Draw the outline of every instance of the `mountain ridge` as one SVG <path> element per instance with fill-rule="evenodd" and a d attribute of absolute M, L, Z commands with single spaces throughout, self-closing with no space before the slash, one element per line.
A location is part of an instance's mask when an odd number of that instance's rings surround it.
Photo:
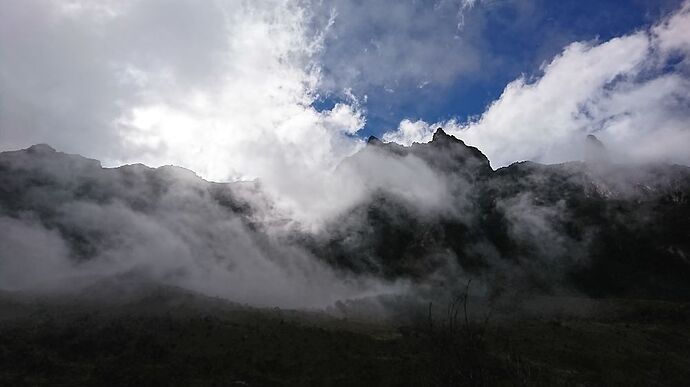
<path fill-rule="evenodd" d="M 71 213 L 76 208 L 110 208 L 117 203 L 136 217 L 147 216 L 160 223 L 177 212 L 191 211 L 240 223 L 264 254 L 279 256 L 286 246 L 303 251 L 337 270 L 393 280 L 404 278 L 419 284 L 434 279 L 454 286 L 466 278 L 476 278 L 496 292 L 519 291 L 554 293 L 567 289 L 595 296 L 645 296 L 690 299 L 690 285 L 684 280 L 690 276 L 690 167 L 663 164 L 626 166 L 610 163 L 574 162 L 550 165 L 521 161 L 493 171 L 487 158 L 476 148 L 470 146 L 439 129 L 430 143 L 403 146 L 371 138 L 363 149 L 343 161 L 338 168 L 353 173 L 368 184 L 368 194 L 314 232 L 292 229 L 275 245 L 259 217 L 272 206 L 257 184 L 247 187 L 240 183 L 212 183 L 183 168 L 167 166 L 153 169 L 139 164 L 104 169 L 99 161 L 58 152 L 46 145 L 36 145 L 23 150 L 0 153 L 0 216 L 20 220 L 29 217 L 64 240 L 70 257 L 79 263 L 117 252 L 123 238 L 136 238 L 107 225 L 107 220 L 90 225 Z M 417 196 L 406 196 L 421 174 L 429 173 L 430 182 L 440 182 L 445 196 L 433 197 L 437 206 L 428 208 L 423 191 Z M 193 252 L 215 242 L 207 235 L 224 235 L 218 229 L 208 229 L 198 243 L 186 246 Z M 387 179 L 388 170 L 376 171 L 376 162 L 383 162 L 404 174 L 396 180 Z M 208 259 L 233 260 L 232 254 L 224 250 L 210 255 Z M 124 226 L 133 221 L 123 217 Z"/>

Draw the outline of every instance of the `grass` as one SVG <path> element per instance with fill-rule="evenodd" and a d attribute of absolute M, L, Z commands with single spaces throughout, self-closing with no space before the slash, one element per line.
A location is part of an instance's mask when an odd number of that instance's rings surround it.
<path fill-rule="evenodd" d="M 688 304 L 650 301 L 608 300 L 595 302 L 593 312 L 586 316 L 551 313 L 547 316 L 529 314 L 511 318 L 496 318 L 491 321 L 464 319 L 463 307 L 453 322 L 445 312 L 420 323 L 403 323 L 392 321 L 366 321 L 331 317 L 323 313 L 250 308 L 195 296 L 167 296 L 159 294 L 132 301 L 104 304 L 94 302 L 70 303 L 53 300 L 4 298 L 0 303 L 0 385 L 90 385 L 309 386 L 431 386 L 435 385 L 502 386 L 686 386 L 690 380 L 690 334 Z"/>

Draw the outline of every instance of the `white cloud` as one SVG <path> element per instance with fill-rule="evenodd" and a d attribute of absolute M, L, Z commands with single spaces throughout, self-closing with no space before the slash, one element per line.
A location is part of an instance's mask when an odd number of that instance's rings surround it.
<path fill-rule="evenodd" d="M 454 120 L 432 124 L 421 121 L 403 121 L 397 130 L 384 135 L 384 139 L 406 143 L 428 141 L 435 128 L 439 126 L 485 152 L 495 167 L 526 159 L 552 163 L 582 158 L 581 143 L 587 133 L 595 133 L 621 157 L 645 161 L 660 160 L 690 164 L 690 154 L 686 148 L 690 141 L 690 111 L 686 108 L 690 102 L 690 78 L 680 62 L 674 69 L 665 68 L 670 51 L 687 61 L 690 50 L 690 34 L 684 33 L 690 23 L 690 2 L 686 2 L 681 9 L 648 31 L 641 31 L 604 42 L 577 42 L 569 45 L 543 69 L 543 75 L 534 80 L 522 77 L 508 84 L 499 99 L 493 102 L 478 120 L 462 123 Z"/>
<path fill-rule="evenodd" d="M 653 28 L 652 30 L 656 45 L 666 54 L 673 51 L 678 50 L 685 53 L 690 52 L 690 24 L 688 21 L 690 18 L 690 2 L 686 1 L 677 12 L 669 18 Z"/>
<path fill-rule="evenodd" d="M 362 112 L 357 110 L 354 106 L 340 103 L 337 103 L 332 110 L 326 112 L 325 117 L 325 123 L 336 131 L 342 131 L 348 134 L 354 134 L 364 126 L 366 120 Z"/>
<path fill-rule="evenodd" d="M 100 3 L 73 0 L 68 2 L 2 2 L 0 9 L 0 149 L 15 149 L 44 141 L 61 150 L 101 159 L 105 165 L 140 162 L 153 166 L 172 164 L 188 167 L 208 179 L 260 178 L 269 192 L 281 195 L 283 203 L 306 213 L 313 200 L 331 189 L 321 176 L 362 145 L 362 141 L 352 137 L 366 122 L 358 101 L 337 104 L 332 110 L 318 111 L 312 107 L 321 75 L 314 58 L 322 48 L 323 30 L 313 29 L 311 12 L 300 1 L 278 0 L 251 2 L 236 0 L 200 4 L 191 0 L 106 2 Z"/>
<path fill-rule="evenodd" d="M 398 126 L 397 130 L 385 133 L 383 136 L 383 140 L 387 142 L 394 142 L 408 146 L 415 142 L 420 143 L 428 142 L 431 140 L 435 127 L 421 120 L 413 121 L 405 119 Z"/>

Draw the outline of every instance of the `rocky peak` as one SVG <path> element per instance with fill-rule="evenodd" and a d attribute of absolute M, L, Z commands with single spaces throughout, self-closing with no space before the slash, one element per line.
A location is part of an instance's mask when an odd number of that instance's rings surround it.
<path fill-rule="evenodd" d="M 367 144 L 370 145 L 380 145 L 384 143 L 379 139 L 376 137 L 372 135 L 367 140 Z"/>
<path fill-rule="evenodd" d="M 50 175 L 59 174 L 68 171 L 73 174 L 95 173 L 101 169 L 100 161 L 76 155 L 59 152 L 47 144 L 37 144 L 21 150 L 2 152 L 0 154 L 0 167 L 4 167 L 12 169 L 29 170 L 40 171 L 45 174 Z"/>
<path fill-rule="evenodd" d="M 453 141 L 456 142 L 462 142 L 462 141 L 453 136 L 450 135 L 446 133 L 443 129 L 439 127 L 435 132 L 432 137 L 432 143 L 445 142 Z"/>
<path fill-rule="evenodd" d="M 442 128 L 438 128 L 432 137 L 432 141 L 427 144 L 419 144 L 413 145 L 414 152 L 432 165 L 443 170 L 459 172 L 464 171 L 464 173 L 472 176 L 489 174 L 492 170 L 490 166 L 488 158 L 478 149 L 474 147 L 466 145 L 463 141 L 453 136 L 446 133 Z"/>
<path fill-rule="evenodd" d="M 56 150 L 50 146 L 46 144 L 40 143 L 42 144 L 37 144 L 33 145 L 26 149 L 27 153 L 34 154 L 43 154 L 56 153 Z"/>

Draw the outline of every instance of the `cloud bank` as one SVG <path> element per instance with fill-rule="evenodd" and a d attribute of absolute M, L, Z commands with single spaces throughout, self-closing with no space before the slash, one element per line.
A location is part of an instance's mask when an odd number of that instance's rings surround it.
<path fill-rule="evenodd" d="M 366 276 L 356 276 L 339 271 L 316 257 L 306 249 L 285 238 L 285 227 L 273 227 L 270 208 L 259 206 L 262 194 L 253 183 L 221 184 L 208 183 L 189 171 L 176 167 L 149 168 L 139 164 L 104 170 L 97 161 L 59 153 L 45 146 L 36 146 L 26 150 L 0 154 L 0 231 L 0 290 L 19 291 L 76 291 L 111 278 L 125 283 L 150 282 L 176 286 L 252 305 L 294 307 L 325 307 L 339 300 L 404 291 L 405 285 L 398 281 L 384 281 Z"/>
<path fill-rule="evenodd" d="M 83 2 L 4 1 L 0 17 L 0 143 L 3 149 L 15 149 L 37 143 L 48 143 L 62 150 L 102 159 L 107 166 L 138 162 L 154 166 L 173 164 L 192 169 L 205 178 L 223 181 L 260 178 L 269 192 L 279 193 L 286 207 L 302 209 L 318 195 L 328 194 L 322 175 L 362 145 L 362 141 L 352 136 L 364 125 L 365 117 L 356 98 L 319 112 L 312 105 L 321 73 L 313 58 L 321 50 L 324 31 L 312 27 L 310 10 L 295 1 L 218 1 L 201 6 L 191 0 L 165 1 Z"/>
<path fill-rule="evenodd" d="M 690 122 L 690 69 L 690 35 L 687 30 L 690 23 L 690 2 L 685 2 L 681 8 L 649 29 L 603 42 L 575 42 L 566 47 L 560 54 L 541 68 L 542 74 L 532 78 L 524 76 L 508 84 L 499 99 L 493 102 L 481 116 L 467 122 L 452 120 L 432 124 L 417 120 L 403 120 L 397 129 L 383 135 L 384 140 L 406 144 L 429 141 L 436 127 L 441 126 L 450 133 L 481 149 L 486 153 L 494 167 L 504 166 L 516 161 L 525 160 L 553 163 L 582 159 L 582 142 L 586 134 L 593 133 L 603 140 L 617 155 L 617 160 L 662 161 L 689 164 Z"/>

